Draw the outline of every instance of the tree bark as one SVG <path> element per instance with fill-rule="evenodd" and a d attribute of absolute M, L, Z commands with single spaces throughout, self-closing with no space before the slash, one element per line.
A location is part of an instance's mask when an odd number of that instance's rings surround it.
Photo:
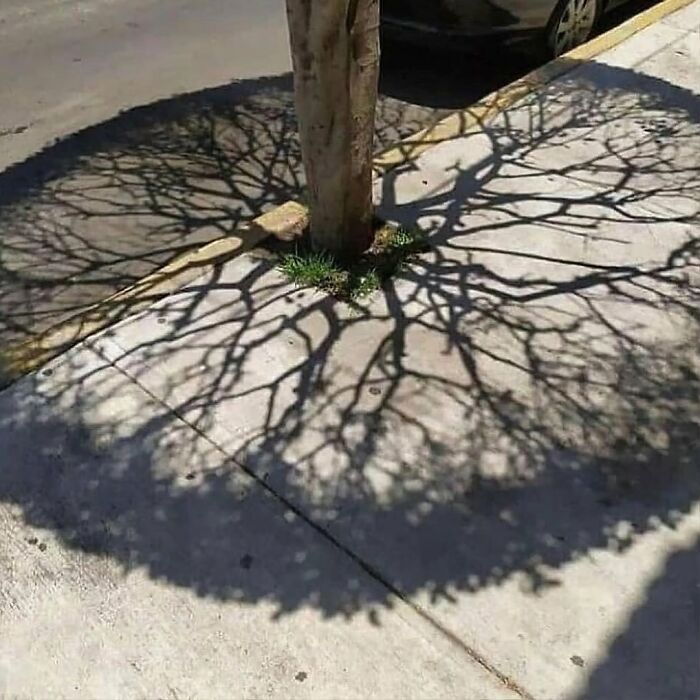
<path fill-rule="evenodd" d="M 340 258 L 352 258 L 364 252 L 372 243 L 372 159 L 379 70 L 379 0 L 286 0 L 295 79 L 295 92 L 302 151 L 310 199 L 310 218 L 311 240 L 314 248 L 328 251 Z"/>

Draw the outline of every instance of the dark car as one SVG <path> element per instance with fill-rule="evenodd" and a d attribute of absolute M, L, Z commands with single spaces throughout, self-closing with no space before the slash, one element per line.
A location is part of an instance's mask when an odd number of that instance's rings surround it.
<path fill-rule="evenodd" d="M 437 44 L 460 43 L 466 47 L 501 42 L 513 42 L 528 38 L 536 38 L 552 55 L 560 55 L 589 39 L 594 32 L 597 21 L 603 13 L 621 4 L 627 0 L 484 0 L 382 0 L 382 19 L 384 32 L 389 36 Z"/>

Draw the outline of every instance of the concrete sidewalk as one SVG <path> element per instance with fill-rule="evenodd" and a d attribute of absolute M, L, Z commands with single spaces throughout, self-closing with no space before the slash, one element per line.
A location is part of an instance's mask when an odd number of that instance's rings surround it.
<path fill-rule="evenodd" d="M 65 355 L 0 394 L 0 560 L 5 573 L 0 589 L 0 690 L 28 697 L 418 697 L 671 700 L 696 698 L 700 687 L 697 583 L 700 509 L 700 0 L 690 5 L 521 101 L 473 135 L 448 141 L 384 177 L 376 189 L 384 216 L 428 231 L 433 249 L 378 295 L 354 308 L 285 283 L 268 252 L 240 257 Z"/>

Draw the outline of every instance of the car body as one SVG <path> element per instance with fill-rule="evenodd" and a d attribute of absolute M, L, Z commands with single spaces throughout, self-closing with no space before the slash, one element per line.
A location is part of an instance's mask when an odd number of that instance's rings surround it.
<path fill-rule="evenodd" d="M 457 45 L 467 48 L 480 48 L 485 44 L 510 43 L 528 39 L 554 39 L 549 35 L 553 24 L 566 9 L 566 4 L 580 4 L 581 0 L 476 0 L 382 0 L 382 18 L 383 30 L 386 35 L 404 40 L 435 45 Z M 585 40 L 590 35 L 600 14 L 621 4 L 627 0 L 583 0 L 593 5 L 592 27 L 583 28 L 578 39 Z M 551 44 L 551 52 L 562 53 Z M 577 43 L 576 38 L 570 43 Z"/>

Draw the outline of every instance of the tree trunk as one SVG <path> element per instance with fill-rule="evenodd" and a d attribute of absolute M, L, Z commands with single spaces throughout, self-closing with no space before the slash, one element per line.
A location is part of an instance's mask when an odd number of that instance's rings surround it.
<path fill-rule="evenodd" d="M 287 0 L 287 7 L 295 80 L 296 102 L 303 156 L 310 198 L 311 241 L 314 248 L 328 251 L 340 258 L 352 258 L 366 250 L 372 243 L 372 165 L 374 126 L 379 74 L 379 0 Z"/>

